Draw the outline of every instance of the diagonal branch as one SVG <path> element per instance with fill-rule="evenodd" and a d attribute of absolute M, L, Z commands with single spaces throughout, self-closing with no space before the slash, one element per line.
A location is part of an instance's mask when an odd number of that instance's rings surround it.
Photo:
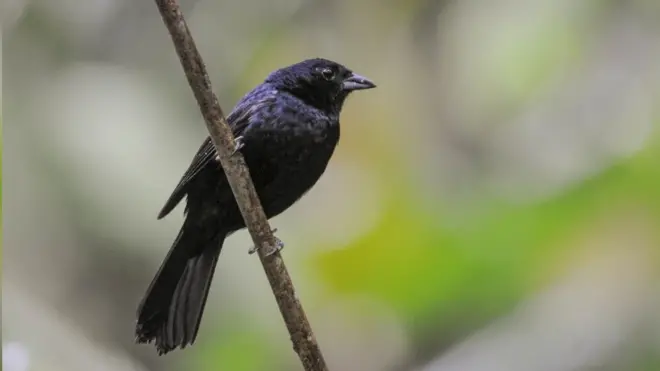
<path fill-rule="evenodd" d="M 264 212 L 242 155 L 238 151 L 233 157 L 234 137 L 216 97 L 212 90 L 210 81 L 203 62 L 176 0 L 155 0 L 157 6 L 172 38 L 177 53 L 191 88 L 197 101 L 218 154 L 219 158 L 255 246 L 290 335 L 294 347 L 306 371 L 327 371 L 327 367 L 303 309 L 296 296 L 293 284 L 281 256 L 276 250 L 276 241 Z"/>

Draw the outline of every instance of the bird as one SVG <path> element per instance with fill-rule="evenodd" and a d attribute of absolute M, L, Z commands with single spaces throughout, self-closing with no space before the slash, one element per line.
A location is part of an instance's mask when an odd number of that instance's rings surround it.
<path fill-rule="evenodd" d="M 235 139 L 235 151 L 242 154 L 267 218 L 278 216 L 295 203 L 314 186 L 325 171 L 338 143 L 340 135 L 340 114 L 347 97 L 354 91 L 376 88 L 375 83 L 337 62 L 322 58 L 311 58 L 273 71 L 257 86 L 241 98 L 226 118 Z M 246 227 L 211 138 L 207 136 L 158 215 L 158 219 L 165 218 L 185 197 L 184 220 L 180 230 L 138 306 L 135 335 L 137 343 L 153 343 L 159 355 L 194 344 L 196 340 L 217 262 L 225 239 L 232 233 Z"/>

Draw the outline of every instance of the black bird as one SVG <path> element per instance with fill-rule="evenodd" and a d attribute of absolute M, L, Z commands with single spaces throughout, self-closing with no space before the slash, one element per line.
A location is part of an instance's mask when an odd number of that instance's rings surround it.
<path fill-rule="evenodd" d="M 264 81 L 240 100 L 227 119 L 237 140 L 236 147 L 244 157 L 267 217 L 272 218 L 287 209 L 305 194 L 323 174 L 339 140 L 339 115 L 346 98 L 352 91 L 374 88 L 374 83 L 338 63 L 316 57 L 272 72 Z M 173 210 L 182 199 L 186 196 L 185 219 L 180 231 L 140 304 L 137 312 L 136 339 L 138 343 L 154 342 L 159 354 L 164 354 L 178 347 L 183 348 L 195 341 L 215 268 L 224 240 L 229 234 L 246 227 L 211 140 L 207 137 L 158 216 L 160 220 Z"/>

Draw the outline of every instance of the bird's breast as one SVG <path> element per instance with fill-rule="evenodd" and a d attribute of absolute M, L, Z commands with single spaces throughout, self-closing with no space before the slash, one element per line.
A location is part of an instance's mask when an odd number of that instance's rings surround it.
<path fill-rule="evenodd" d="M 268 136 L 264 136 L 249 150 L 250 143 L 246 143 L 244 152 L 255 186 L 263 204 L 267 215 L 271 217 L 280 213 L 290 206 L 310 189 L 324 173 L 338 141 L 338 132 L 331 128 L 324 130 L 306 130 L 298 128 L 298 130 L 280 131 Z"/>

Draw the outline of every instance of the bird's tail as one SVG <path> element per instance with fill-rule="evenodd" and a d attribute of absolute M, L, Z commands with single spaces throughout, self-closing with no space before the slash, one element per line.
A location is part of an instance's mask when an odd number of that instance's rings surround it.
<path fill-rule="evenodd" d="M 205 234 L 190 230 L 185 223 L 138 307 L 136 331 L 136 342 L 141 343 L 154 343 L 160 355 L 164 354 L 178 347 L 183 348 L 195 341 L 219 255 L 226 235 L 218 234 L 210 238 L 203 238 Z"/>

